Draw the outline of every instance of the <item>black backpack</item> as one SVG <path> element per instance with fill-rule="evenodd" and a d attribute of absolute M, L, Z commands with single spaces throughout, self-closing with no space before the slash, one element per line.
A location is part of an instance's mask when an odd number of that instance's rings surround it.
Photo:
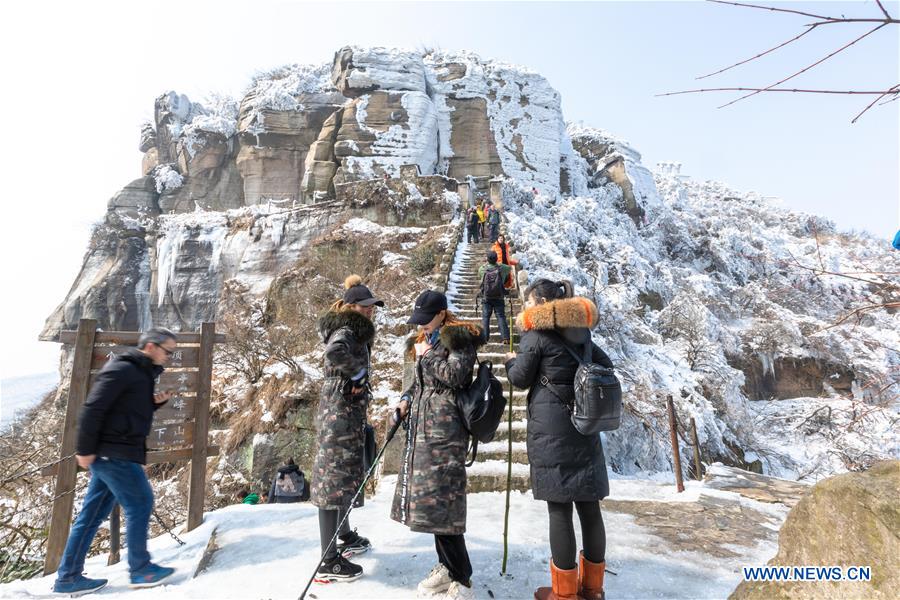
<path fill-rule="evenodd" d="M 498 264 L 497 266 L 486 269 L 482 279 L 481 288 L 483 297 L 487 299 L 497 299 L 505 297 L 504 279 L 502 275 L 502 270 Z"/>
<path fill-rule="evenodd" d="M 591 358 L 592 341 L 586 343 L 583 357 L 579 357 L 560 336 L 564 347 L 579 364 L 574 377 L 574 400 L 571 405 L 563 400 L 553 389 L 553 385 L 543 376 L 540 381 L 569 409 L 572 424 L 579 433 L 587 436 L 596 434 L 602 431 L 616 430 L 620 425 L 622 409 L 622 393 L 620 383 L 612 369 L 593 362 Z"/>
<path fill-rule="evenodd" d="M 459 391 L 456 396 L 458 409 L 461 415 L 464 426 L 473 439 L 471 448 L 472 458 L 465 466 L 471 466 L 475 460 L 478 442 L 487 443 L 492 441 L 503 415 L 506 405 L 506 399 L 503 394 L 502 386 L 493 373 L 491 361 L 478 362 L 478 370 L 475 378 L 467 389 Z"/>

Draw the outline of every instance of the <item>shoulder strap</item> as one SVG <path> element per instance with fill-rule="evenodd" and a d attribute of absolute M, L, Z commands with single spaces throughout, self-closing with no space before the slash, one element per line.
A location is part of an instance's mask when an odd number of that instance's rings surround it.
<path fill-rule="evenodd" d="M 554 330 L 551 333 L 559 339 L 564 347 L 573 358 L 581 365 L 589 364 L 590 362 L 591 342 L 589 341 L 586 346 L 584 354 L 584 358 L 578 356 L 578 355 L 560 334 Z"/>
<path fill-rule="evenodd" d="M 465 463 L 465 467 L 471 467 L 474 463 L 476 459 L 477 455 L 478 440 L 474 436 L 470 436 L 471 443 L 469 449 L 471 452 L 471 459 Z M 467 454 L 468 457 L 468 451 Z"/>

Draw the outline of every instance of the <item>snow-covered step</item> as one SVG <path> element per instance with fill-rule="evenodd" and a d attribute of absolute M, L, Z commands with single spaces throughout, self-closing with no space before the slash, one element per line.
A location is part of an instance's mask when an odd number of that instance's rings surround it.
<path fill-rule="evenodd" d="M 480 315 L 482 311 L 482 299 L 474 292 L 471 294 L 448 292 L 447 297 L 457 309 L 457 313 L 462 310 Z M 521 312 L 522 308 L 518 303 L 513 303 L 512 311 L 516 316 Z M 510 307 L 509 302 L 504 302 L 504 309 L 508 316 L 510 313 Z"/>
<path fill-rule="evenodd" d="M 512 438 L 514 442 L 524 442 L 527 437 L 527 420 L 521 419 L 512 422 Z M 505 441 L 509 438 L 508 423 L 504 420 L 499 426 L 495 435 L 494 441 Z"/>
<path fill-rule="evenodd" d="M 479 348 L 478 356 L 482 360 L 488 359 L 496 363 L 501 364 L 504 362 L 508 346 L 502 345 L 502 350 L 491 351 L 485 350 L 485 345 Z"/>
<path fill-rule="evenodd" d="M 448 298 L 452 299 L 454 304 L 461 308 L 470 309 L 481 313 L 483 300 L 480 295 L 480 291 L 476 289 L 468 291 L 464 290 L 455 290 L 451 289 L 447 294 Z M 513 312 L 517 314 L 523 310 L 522 306 L 517 300 L 513 300 L 512 305 Z M 506 312 L 510 313 L 510 303 L 508 299 L 505 299 L 503 304 Z"/>
<path fill-rule="evenodd" d="M 470 297 L 458 295 L 448 294 L 448 298 L 451 299 L 456 309 L 456 314 L 468 314 L 480 317 L 482 313 L 482 300 L 475 297 Z M 504 303 L 504 307 L 508 318 L 510 311 L 508 303 Z M 519 306 L 513 306 L 514 312 L 517 316 L 520 311 Z"/>
<path fill-rule="evenodd" d="M 509 352 L 509 346 L 506 344 L 502 344 L 498 341 L 490 341 L 479 348 L 480 353 L 492 353 L 499 354 L 502 356 Z M 515 350 L 515 344 L 518 343 L 518 334 L 513 334 L 514 348 Z"/>
<path fill-rule="evenodd" d="M 478 461 L 471 466 L 467 468 L 467 492 L 472 493 L 488 491 L 505 491 L 507 484 L 507 478 L 508 466 L 505 460 L 488 460 L 484 461 Z M 519 491 L 526 491 L 530 489 L 530 469 L 528 465 L 512 463 L 512 472 L 511 489 Z"/>
<path fill-rule="evenodd" d="M 459 263 L 459 268 L 450 275 L 451 280 L 474 280 L 478 278 L 478 269 L 484 264 L 486 264 L 485 261 L 465 261 L 465 260 Z"/>
<path fill-rule="evenodd" d="M 485 444 L 479 444 L 477 452 L 476 461 L 481 462 L 485 462 L 491 460 L 497 460 L 506 461 L 509 449 L 507 440 L 495 441 Z M 514 441 L 512 445 L 512 462 L 524 465 L 528 464 L 528 460 L 526 442 L 522 442 Z"/>

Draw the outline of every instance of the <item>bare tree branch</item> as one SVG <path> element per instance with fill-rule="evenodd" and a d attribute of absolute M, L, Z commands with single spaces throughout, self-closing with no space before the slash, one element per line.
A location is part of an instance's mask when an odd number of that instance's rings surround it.
<path fill-rule="evenodd" d="M 893 19 L 881 5 L 880 0 L 876 0 L 881 8 L 885 18 L 861 18 L 831 17 L 787 9 L 775 7 L 757 5 L 721 0 L 707 0 L 710 2 L 737 6 L 749 8 L 754 8 L 776 12 L 780 12 L 812 17 L 821 20 L 805 26 L 812 26 L 835 23 L 873 22 L 884 23 L 896 23 L 900 21 Z"/>
<path fill-rule="evenodd" d="M 889 282 L 875 281 L 843 273 L 830 271 L 802 264 L 790 250 L 787 251 L 793 260 L 793 264 L 788 261 L 784 261 L 784 264 L 792 264 L 800 268 L 813 272 L 817 277 L 821 275 L 829 275 L 858 281 L 875 286 L 886 286 L 891 289 L 897 286 Z M 874 275 L 880 275 L 880 272 L 875 272 Z"/>
<path fill-rule="evenodd" d="M 883 23 L 872 29 L 819 60 L 791 75 L 759 91 L 755 91 L 738 98 L 717 108 L 724 108 L 744 99 L 751 97 L 761 92 L 770 89 L 798 76 L 820 64 L 839 53 L 847 49 L 856 43 L 887 25 L 887 23 Z"/>
<path fill-rule="evenodd" d="M 656 94 L 657 97 L 715 91 L 748 91 L 771 92 L 809 93 L 826 94 L 867 95 L 877 95 L 881 96 L 900 93 L 900 90 L 891 89 L 882 91 L 839 90 L 783 88 L 761 88 L 739 87 L 721 87 L 719 88 L 706 88 Z"/>
<path fill-rule="evenodd" d="M 899 90 L 900 92 L 900 84 L 897 84 L 880 96 L 876 98 L 851 120 L 851 124 L 854 123 L 864 114 L 870 109 L 880 100 L 885 96 L 891 93 L 895 93 L 895 97 L 891 100 L 896 99 L 896 95 Z"/>
<path fill-rule="evenodd" d="M 812 17 L 818 21 L 805 24 L 806 30 L 790 39 L 753 56 L 711 73 L 696 78 L 700 80 L 717 75 L 758 59 L 795 42 L 816 28 L 821 25 L 841 23 L 877 23 L 877 26 L 813 63 L 779 81 L 762 88 L 736 87 L 704 88 L 657 94 L 657 96 L 664 96 L 715 91 L 732 91 L 749 92 L 717 108 L 724 108 L 760 93 L 774 91 L 783 91 L 803 93 L 875 95 L 879 96 L 850 122 L 854 123 L 873 106 L 877 104 L 882 105 L 895 100 L 898 92 L 897 86 L 884 91 L 874 92 L 852 90 L 848 91 L 832 90 L 784 89 L 776 87 L 814 68 L 889 24 L 900 24 L 900 20 L 893 18 L 885 8 L 881 0 L 875 0 L 883 16 L 877 18 L 835 17 L 784 8 L 745 3 L 728 0 L 706 0 L 713 3 Z M 881 102 L 887 95 L 894 95 L 888 101 Z"/>
<path fill-rule="evenodd" d="M 880 309 L 889 309 L 900 308 L 900 302 L 886 302 L 884 303 L 867 305 L 859 307 L 851 311 L 840 317 L 831 324 L 816 331 L 815 333 L 819 333 L 831 329 L 840 325 L 852 318 L 853 316 L 860 317 L 865 313 Z"/>
<path fill-rule="evenodd" d="M 757 59 L 783 47 L 799 39 L 814 30 L 817 25 L 813 25 L 808 29 L 791 39 L 783 43 L 769 49 L 752 57 L 734 64 L 725 68 L 719 70 L 696 78 L 698 80 L 704 79 L 724 72 Z"/>
<path fill-rule="evenodd" d="M 788 9 L 772 7 L 756 5 L 738 2 L 734 2 L 723 0 L 707 0 L 713 3 L 717 3 L 736 6 L 766 10 L 777 12 L 791 13 L 794 14 L 811 17 L 824 20 L 835 20 L 834 18 L 825 16 L 819 15 L 798 11 Z"/>

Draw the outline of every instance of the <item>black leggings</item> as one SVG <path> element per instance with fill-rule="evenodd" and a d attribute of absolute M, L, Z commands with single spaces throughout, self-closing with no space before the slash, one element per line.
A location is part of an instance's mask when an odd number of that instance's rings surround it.
<path fill-rule="evenodd" d="M 550 532 L 550 543 L 553 562 L 559 569 L 568 570 L 576 568 L 576 541 L 573 523 L 572 502 L 557 503 L 548 501 Z M 599 501 L 574 502 L 581 525 L 585 558 L 592 562 L 601 562 L 605 561 L 606 537 Z"/>
<path fill-rule="evenodd" d="M 467 587 L 471 587 L 470 581 L 473 571 L 467 551 L 464 534 L 448 535 L 434 534 L 435 545 L 440 563 L 447 567 L 451 578 L 463 584 Z"/>
<path fill-rule="evenodd" d="M 325 557 L 325 562 L 332 560 L 338 556 L 337 541 L 329 547 L 330 542 L 334 537 L 341 520 L 347 511 L 320 509 L 318 510 L 321 549 Z M 350 532 L 349 518 L 344 521 L 343 527 L 341 527 L 340 536 L 343 536 Z"/>

